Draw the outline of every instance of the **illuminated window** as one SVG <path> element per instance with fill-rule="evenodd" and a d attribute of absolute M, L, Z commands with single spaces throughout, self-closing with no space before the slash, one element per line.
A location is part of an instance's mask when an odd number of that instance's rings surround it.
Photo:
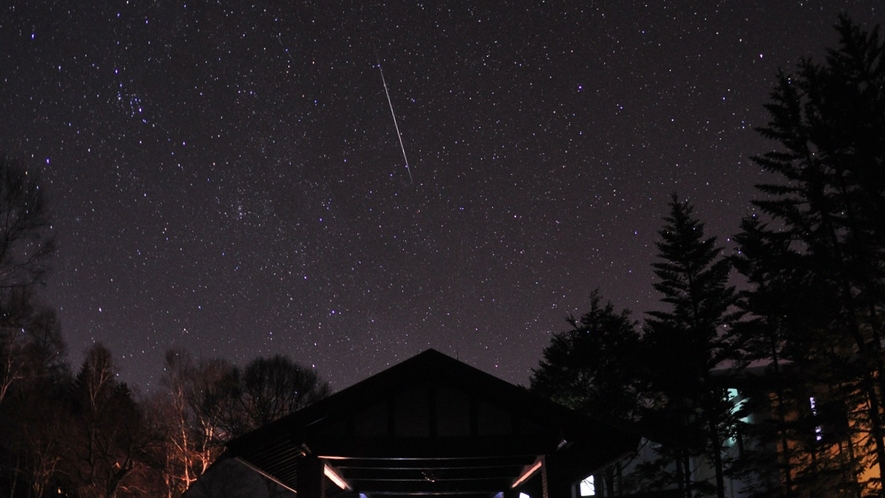
<path fill-rule="evenodd" d="M 738 390 L 734 388 L 727 388 L 727 399 L 731 406 L 730 411 L 731 415 L 737 417 L 747 401 L 745 398 L 741 398 Z M 737 444 L 737 435 L 735 434 L 728 438 L 726 445 L 731 446 Z M 739 417 L 739 421 L 743 423 L 749 423 L 749 416 Z"/>
<path fill-rule="evenodd" d="M 531 498 L 530 495 L 526 494 L 527 493 L 520 492 L 518 498 Z"/>
<path fill-rule="evenodd" d="M 810 397 L 809 402 L 812 414 L 815 419 L 818 415 L 816 405 L 816 401 L 814 397 Z M 822 431 L 822 426 L 815 426 L 815 437 L 816 441 L 821 441 L 823 436 Z"/>
<path fill-rule="evenodd" d="M 743 408 L 747 401 L 746 398 L 739 398 L 740 394 L 738 390 L 734 388 L 729 388 L 727 391 L 727 396 L 728 400 L 732 405 L 731 411 L 732 415 L 738 415 Z M 747 423 L 749 422 L 749 416 L 740 417 L 740 421 Z"/>
<path fill-rule="evenodd" d="M 579 493 L 581 497 L 590 496 L 596 496 L 596 492 L 594 476 L 590 475 L 581 481 L 579 488 Z"/>

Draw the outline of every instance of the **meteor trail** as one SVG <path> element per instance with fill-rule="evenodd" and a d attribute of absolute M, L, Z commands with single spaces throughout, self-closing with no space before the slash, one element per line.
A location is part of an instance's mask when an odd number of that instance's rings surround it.
<path fill-rule="evenodd" d="M 389 93 L 379 59 L 378 64 L 379 72 L 380 72 L 384 89 L 389 105 L 395 128 L 404 159 L 406 168 L 410 179 L 410 183 L 413 183 L 413 180 L 402 138 L 398 125 L 391 99 Z"/>

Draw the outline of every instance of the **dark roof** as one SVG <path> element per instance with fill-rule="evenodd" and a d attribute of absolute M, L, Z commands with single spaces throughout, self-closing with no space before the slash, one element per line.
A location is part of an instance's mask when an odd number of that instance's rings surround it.
<path fill-rule="evenodd" d="M 575 480 L 634 449 L 638 439 L 610 425 L 605 425 L 431 349 L 301 410 L 229 442 L 228 452 L 292 488 L 297 489 L 297 460 L 306 454 L 315 455 L 338 467 L 356 490 L 374 496 L 436 492 L 484 495 L 493 490 L 504 491 L 523 468 L 539 456 L 557 454 L 560 460 L 573 462 L 561 468 L 575 467 Z"/>

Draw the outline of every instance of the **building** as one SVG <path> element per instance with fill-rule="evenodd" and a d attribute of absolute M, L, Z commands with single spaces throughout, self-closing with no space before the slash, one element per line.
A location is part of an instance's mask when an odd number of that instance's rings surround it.
<path fill-rule="evenodd" d="M 217 496 L 279 496 L 294 493 L 303 498 L 424 496 L 493 497 L 571 498 L 596 495 L 592 476 L 601 469 L 635 450 L 639 438 L 625 429 L 603 424 L 433 350 L 429 350 L 291 415 L 232 441 L 216 472 L 209 472 L 185 494 L 190 498 Z M 249 481 L 262 490 L 237 491 Z M 229 483 L 217 485 L 226 478 Z"/>

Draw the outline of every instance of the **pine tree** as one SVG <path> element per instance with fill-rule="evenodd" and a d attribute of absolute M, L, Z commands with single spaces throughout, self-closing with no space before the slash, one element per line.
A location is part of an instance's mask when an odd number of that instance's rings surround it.
<path fill-rule="evenodd" d="M 658 281 L 653 285 L 661 294 L 665 310 L 649 312 L 643 344 L 652 354 L 647 355 L 652 388 L 659 398 L 657 417 L 670 420 L 678 439 L 668 445 L 669 457 L 676 458 L 678 479 L 686 496 L 694 496 L 695 492 L 712 493 L 724 497 L 725 462 L 723 458 L 726 442 L 732 435 L 733 423 L 727 389 L 712 372 L 734 353 L 729 330 L 738 317 L 733 307 L 736 300 L 735 289 L 727 284 L 731 267 L 717 246 L 715 237 L 704 237 L 704 224 L 692 216 L 693 205 L 680 201 L 674 193 L 670 202 L 670 210 L 660 234 L 658 262 L 653 265 Z M 692 481 L 690 474 L 689 455 L 705 454 L 716 470 L 716 484 Z"/>
<path fill-rule="evenodd" d="M 783 475 L 786 492 L 813 488 L 834 495 L 856 496 L 867 492 L 881 493 L 881 465 L 885 459 L 882 397 L 885 392 L 885 367 L 882 346 L 885 300 L 885 96 L 885 62 L 877 28 L 866 33 L 843 16 L 837 26 L 841 46 L 829 52 L 824 64 L 802 61 L 795 75 L 780 74 L 768 106 L 772 121 L 759 131 L 780 146 L 754 160 L 782 180 L 758 186 L 763 198 L 753 202 L 770 221 L 745 221 L 739 240 L 744 254 L 737 266 L 753 285 L 744 302 L 757 326 L 746 329 L 757 345 L 768 342 L 769 357 L 789 360 L 801 374 L 802 383 L 786 386 L 797 396 L 815 393 L 816 408 L 796 409 L 794 415 L 806 420 L 807 427 L 779 433 L 782 439 L 790 432 L 791 446 L 802 450 L 799 455 L 789 455 L 796 479 L 789 469 Z"/>
<path fill-rule="evenodd" d="M 837 308 L 827 296 L 827 287 L 814 279 L 815 275 L 801 262 L 801 256 L 791 249 L 790 236 L 782 231 L 772 231 L 757 217 L 748 217 L 741 223 L 741 232 L 734 238 L 740 249 L 731 259 L 737 271 L 744 276 L 750 287 L 741 292 L 739 307 L 747 312 L 744 319 L 735 326 L 734 331 L 741 345 L 744 362 L 765 366 L 765 375 L 751 384 L 754 390 L 744 393 L 750 396 L 746 406 L 749 412 L 770 416 L 766 423 L 750 426 L 748 435 L 753 439 L 752 451 L 745 452 L 742 465 L 757 478 L 756 496 L 770 496 L 778 489 L 788 497 L 804 488 L 824 489 L 829 475 L 841 473 L 838 468 L 805 450 L 806 446 L 816 447 L 815 428 L 820 417 L 811 410 L 810 399 L 819 397 L 813 385 L 825 385 L 835 382 L 834 372 L 817 361 L 839 347 L 830 342 L 831 337 L 820 324 L 829 322 L 836 313 Z M 812 459 L 816 465 L 809 467 L 801 463 Z"/>

